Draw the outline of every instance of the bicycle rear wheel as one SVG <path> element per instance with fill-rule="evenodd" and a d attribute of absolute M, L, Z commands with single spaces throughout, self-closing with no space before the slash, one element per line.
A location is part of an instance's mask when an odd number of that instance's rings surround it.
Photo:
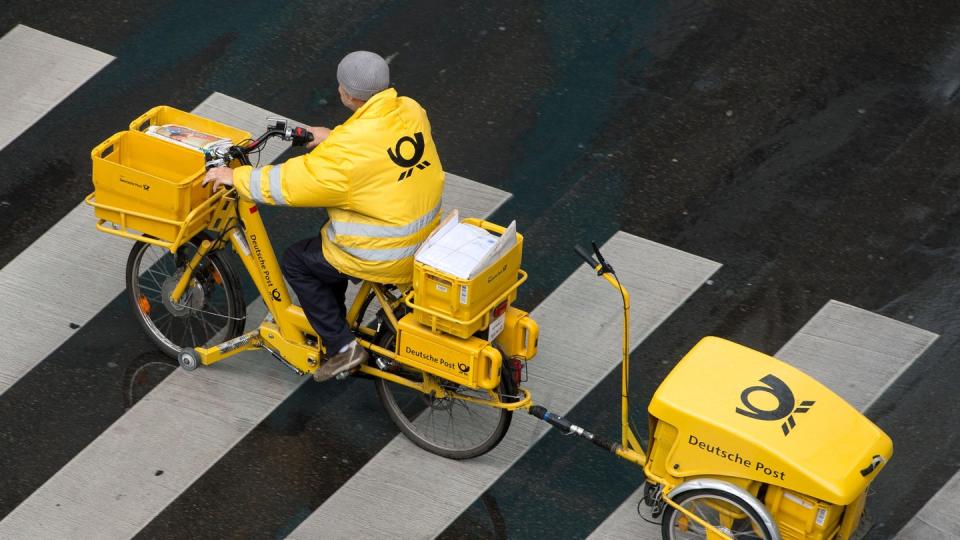
<path fill-rule="evenodd" d="M 236 273 L 218 251 L 204 256 L 193 273 L 193 279 L 178 303 L 170 301 L 171 292 L 204 238 L 199 236 L 184 244 L 175 255 L 164 248 L 141 242 L 134 245 L 128 258 L 126 272 L 127 292 L 134 315 L 150 339 L 167 355 L 176 358 L 181 349 L 208 346 L 229 340 L 242 334 L 245 316 L 245 306 Z"/>
<path fill-rule="evenodd" d="M 493 449 L 505 436 L 512 418 L 512 411 L 468 402 L 462 399 L 450 398 L 439 399 L 381 378 L 376 378 L 377 395 L 391 419 L 406 437 L 418 446 L 434 454 L 451 459 L 467 459 L 479 456 Z M 486 392 L 464 388 L 446 381 L 441 381 L 447 390 L 455 390 L 460 394 L 481 399 L 490 399 Z M 504 370 L 501 378 L 500 395 L 508 398 L 516 393 L 508 370 Z M 423 372 L 398 366 L 393 373 L 418 382 L 422 382 Z M 380 344 L 390 350 L 394 349 L 391 334 L 389 342 Z"/>
<path fill-rule="evenodd" d="M 467 402 L 461 399 L 449 398 L 438 399 L 418 391 L 377 378 L 377 391 L 381 402 L 393 421 L 409 440 L 429 452 L 452 459 L 467 459 L 479 456 L 491 450 L 503 439 L 511 421 L 512 411 Z M 459 388 L 458 393 L 482 399 L 489 397 L 486 393 Z M 420 380 L 422 374 L 418 372 L 408 372 L 403 374 L 413 380 Z"/>

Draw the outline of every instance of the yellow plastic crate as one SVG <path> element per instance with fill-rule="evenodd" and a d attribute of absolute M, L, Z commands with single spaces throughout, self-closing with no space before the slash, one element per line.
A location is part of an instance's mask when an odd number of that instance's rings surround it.
<path fill-rule="evenodd" d="M 429 327 L 435 332 L 446 332 L 465 339 L 490 324 L 492 310 L 505 300 L 510 304 L 515 300 L 517 289 L 527 276 L 520 268 L 522 254 L 523 236 L 517 232 L 517 243 L 507 254 L 472 279 L 462 279 L 418 262 L 414 263 L 413 292 L 405 297 L 406 303 L 412 309 L 417 321 Z M 505 228 L 482 220 L 469 218 L 462 221 L 499 235 L 505 234 Z"/>
<path fill-rule="evenodd" d="M 161 105 L 153 108 L 131 122 L 129 127 L 130 131 L 145 131 L 149 126 L 175 124 L 223 138 L 230 138 L 234 145 L 252 136 L 249 132 L 209 119 L 165 105 Z"/>
<path fill-rule="evenodd" d="M 131 229 L 167 242 L 190 238 L 205 228 L 207 220 L 186 220 L 191 211 L 201 206 L 211 195 L 211 186 L 201 187 L 204 170 L 204 154 L 136 131 L 124 131 L 114 135 L 92 150 L 95 215 L 99 218 L 119 225 L 125 230 Z"/>
<path fill-rule="evenodd" d="M 85 199 L 95 208 L 99 231 L 148 242 L 175 250 L 184 242 L 206 228 L 215 205 L 223 195 L 223 190 L 212 196 L 209 188 L 201 188 L 204 160 L 202 152 L 142 133 L 151 125 L 175 124 L 230 140 L 236 144 L 251 137 L 249 132 L 162 104 L 151 109 L 131 122 L 130 131 L 118 133 L 94 149 L 91 154 L 95 192 Z"/>

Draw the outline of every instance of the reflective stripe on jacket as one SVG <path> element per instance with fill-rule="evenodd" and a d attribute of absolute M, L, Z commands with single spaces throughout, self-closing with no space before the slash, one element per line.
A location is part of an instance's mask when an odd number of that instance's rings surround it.
<path fill-rule="evenodd" d="M 336 268 L 347 275 L 382 283 L 409 283 L 412 278 L 414 252 L 438 224 L 444 176 L 425 111 L 412 99 L 398 96 L 393 88 L 375 94 L 344 123 L 333 130 L 327 139 L 306 155 L 290 159 L 280 165 L 257 168 L 239 167 L 234 171 L 234 183 L 241 196 L 263 204 L 327 207 L 330 219 L 321 232 L 324 256 Z"/>

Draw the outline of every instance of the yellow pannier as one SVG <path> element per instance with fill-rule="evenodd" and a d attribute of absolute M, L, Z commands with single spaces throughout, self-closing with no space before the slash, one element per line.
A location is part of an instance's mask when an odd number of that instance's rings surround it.
<path fill-rule="evenodd" d="M 500 352 L 486 340 L 475 337 L 460 339 L 446 335 L 435 335 L 428 329 L 412 320 L 413 314 L 408 314 L 399 321 L 397 344 L 397 352 L 403 359 L 404 363 L 414 366 L 427 372 L 468 387 L 490 390 L 496 389 L 500 381 L 500 372 L 503 359 Z"/>

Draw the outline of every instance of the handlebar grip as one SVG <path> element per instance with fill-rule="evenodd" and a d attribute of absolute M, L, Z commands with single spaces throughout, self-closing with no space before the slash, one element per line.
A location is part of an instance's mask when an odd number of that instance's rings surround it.
<path fill-rule="evenodd" d="M 303 146 L 313 141 L 314 137 L 313 133 L 301 127 L 297 127 L 292 130 L 291 134 L 292 146 Z"/>
<path fill-rule="evenodd" d="M 592 255 L 580 246 L 575 244 L 574 248 L 575 250 L 591 269 L 595 269 L 599 264 Z"/>

